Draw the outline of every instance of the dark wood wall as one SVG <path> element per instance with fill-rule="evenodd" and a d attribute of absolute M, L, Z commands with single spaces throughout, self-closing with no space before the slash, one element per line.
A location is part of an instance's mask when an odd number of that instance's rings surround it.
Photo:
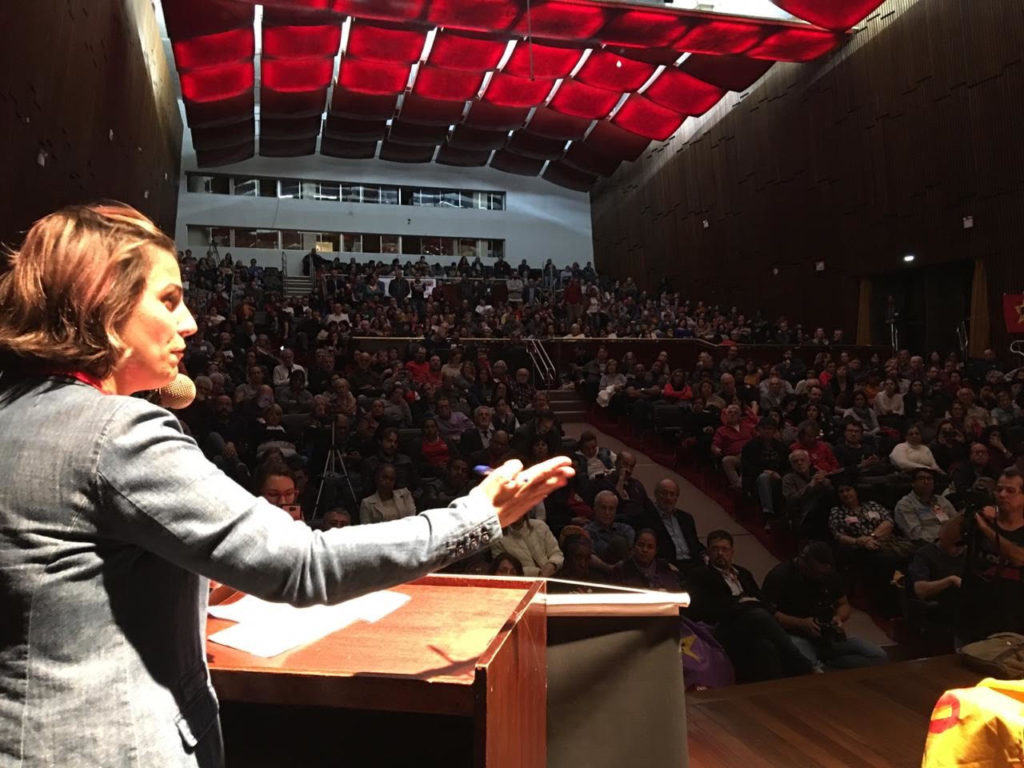
<path fill-rule="evenodd" d="M 801 65 L 778 64 L 741 99 L 731 95 L 699 122 L 689 121 L 673 138 L 595 189 L 591 199 L 597 268 L 621 276 L 630 274 L 651 288 L 665 275 L 687 296 L 790 316 L 805 323 L 856 328 L 859 277 L 904 272 L 903 255 L 913 253 L 916 275 L 927 276 L 929 267 L 962 261 L 969 276 L 974 259 L 984 259 L 988 275 L 993 339 L 1004 352 L 1008 343 L 1000 312 L 1002 292 L 1024 291 L 1024 2 L 997 0 L 888 0 L 867 21 L 844 49 L 825 61 Z M 963 316 L 960 286 L 936 276 L 927 323 L 940 325 L 936 337 L 948 339 Z M 950 292 L 949 317 L 942 310 L 942 293 Z M 973 215 L 974 229 L 963 229 L 962 218 Z M 942 267 L 943 275 L 964 273 Z"/>
<path fill-rule="evenodd" d="M 149 0 L 3 0 L 0 4 L 0 156 L 3 179 L 0 188 L 0 242 L 14 246 L 35 219 L 64 205 L 104 198 L 129 202 L 153 218 L 166 231 L 173 233 L 176 213 L 182 127 L 153 9 Z M 47 153 L 44 166 L 36 162 L 40 151 Z"/>

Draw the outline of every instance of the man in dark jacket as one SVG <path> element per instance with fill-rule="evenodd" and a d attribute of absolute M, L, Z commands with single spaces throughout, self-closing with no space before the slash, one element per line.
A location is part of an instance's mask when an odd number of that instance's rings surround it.
<path fill-rule="evenodd" d="M 760 590 L 751 572 L 733 562 L 733 537 L 723 529 L 709 533 L 707 540 L 709 564 L 691 570 L 688 581 L 691 603 L 688 613 L 692 618 L 716 625 L 715 635 L 730 657 L 739 682 L 765 680 L 810 673 L 813 665 L 799 650 L 772 614 L 772 609 L 762 602 Z"/>
<path fill-rule="evenodd" d="M 788 448 L 777 438 L 778 430 L 775 421 L 768 417 L 762 417 L 758 423 L 757 437 L 743 446 L 740 459 L 743 475 L 743 484 L 746 489 L 756 489 L 765 519 L 769 522 L 780 513 L 782 475 L 788 471 Z"/>
<path fill-rule="evenodd" d="M 647 512 L 638 528 L 649 528 L 654 531 L 657 541 L 657 551 L 669 562 L 676 566 L 685 579 L 686 574 L 694 567 L 705 564 L 705 547 L 698 537 L 694 518 L 686 511 L 676 508 L 680 488 L 673 480 L 666 478 L 659 482 L 655 490 L 655 499 L 652 511 Z M 618 458 L 627 454 L 623 451 Z"/>

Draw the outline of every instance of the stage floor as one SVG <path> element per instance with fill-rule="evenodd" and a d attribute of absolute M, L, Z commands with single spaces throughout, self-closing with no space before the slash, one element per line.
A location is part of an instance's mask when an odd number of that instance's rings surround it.
<path fill-rule="evenodd" d="M 963 667 L 954 655 L 923 660 L 893 663 L 878 667 L 829 673 L 687 694 L 687 721 L 690 768 L 805 768 L 826 767 L 919 768 L 931 712 L 936 701 L 946 689 L 974 686 L 982 676 Z"/>

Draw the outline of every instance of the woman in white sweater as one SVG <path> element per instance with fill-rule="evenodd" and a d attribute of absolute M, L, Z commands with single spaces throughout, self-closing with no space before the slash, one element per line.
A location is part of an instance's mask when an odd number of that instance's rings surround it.
<path fill-rule="evenodd" d="M 893 466 L 905 471 L 910 471 L 920 468 L 924 468 L 942 472 L 941 468 L 937 464 L 931 451 L 922 441 L 920 428 L 916 425 L 910 425 L 905 434 L 905 441 L 896 445 L 890 453 L 890 460 Z"/>

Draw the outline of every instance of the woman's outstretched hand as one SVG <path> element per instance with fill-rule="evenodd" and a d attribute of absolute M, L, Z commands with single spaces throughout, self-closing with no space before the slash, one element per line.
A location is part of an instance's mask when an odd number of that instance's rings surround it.
<path fill-rule="evenodd" d="M 525 469 L 519 460 L 509 460 L 492 471 L 470 494 L 471 499 L 484 497 L 495 509 L 502 527 L 506 527 L 515 522 L 555 490 L 565 485 L 575 474 L 569 457 L 559 456 Z"/>

